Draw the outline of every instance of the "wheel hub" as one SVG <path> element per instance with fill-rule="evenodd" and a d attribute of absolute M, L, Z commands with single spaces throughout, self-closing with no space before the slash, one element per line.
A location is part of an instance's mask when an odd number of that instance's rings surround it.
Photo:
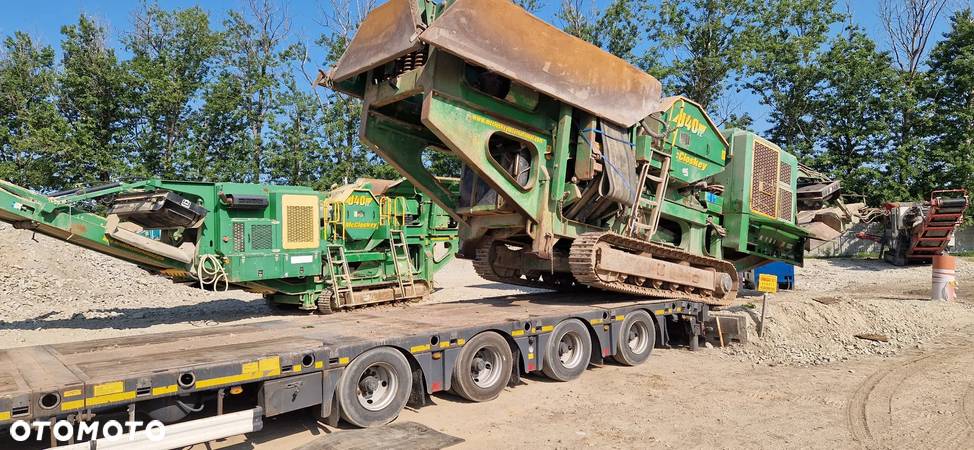
<path fill-rule="evenodd" d="M 471 362 L 471 376 L 474 383 L 481 388 L 486 388 L 494 385 L 498 380 L 500 373 L 496 368 L 500 360 L 500 355 L 495 349 L 485 347 L 476 352 Z"/>

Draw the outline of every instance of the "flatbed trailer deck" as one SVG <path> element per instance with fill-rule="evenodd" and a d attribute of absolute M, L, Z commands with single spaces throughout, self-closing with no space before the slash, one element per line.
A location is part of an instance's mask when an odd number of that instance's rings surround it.
<path fill-rule="evenodd" d="M 357 426 L 370 426 L 391 421 L 403 406 L 392 403 L 393 411 L 366 417 L 350 414 L 348 401 L 341 398 L 342 375 L 356 360 L 383 348 L 396 350 L 409 364 L 409 402 L 422 406 L 429 394 L 452 389 L 458 362 L 472 339 L 482 334 L 500 335 L 509 346 L 511 363 L 501 377 L 503 386 L 517 381 L 520 374 L 545 370 L 545 364 L 558 366 L 572 350 L 583 351 L 582 340 L 566 339 L 560 323 L 583 324 L 591 343 L 591 351 L 582 368 L 619 353 L 622 346 L 631 345 L 638 333 L 630 324 L 650 317 L 649 349 L 627 348 L 646 353 L 669 342 L 667 322 L 682 322 L 680 329 L 697 336 L 708 312 L 705 305 L 679 300 L 642 299 L 601 292 L 566 294 L 540 293 L 447 303 L 415 305 L 359 311 L 330 316 L 295 316 L 255 323 L 0 350 L 0 429 L 17 420 L 88 420 L 102 412 L 123 410 L 148 412 L 177 396 L 191 403 L 194 395 L 218 393 L 220 414 L 225 390 L 237 386 L 252 388 L 263 415 L 270 416 L 312 406 L 333 425 L 341 417 Z M 477 360 L 481 371 L 504 362 L 496 357 Z M 360 401 L 365 382 L 359 380 Z M 565 378 L 554 372 L 549 377 Z"/>

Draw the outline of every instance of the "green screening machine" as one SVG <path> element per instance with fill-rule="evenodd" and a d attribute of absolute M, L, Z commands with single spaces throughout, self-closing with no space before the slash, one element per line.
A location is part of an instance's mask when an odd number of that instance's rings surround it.
<path fill-rule="evenodd" d="M 150 272 L 210 289 L 224 290 L 233 287 L 262 294 L 272 306 L 296 305 L 301 309 L 328 312 L 376 303 L 420 299 L 432 291 L 432 275 L 452 258 L 457 248 L 457 222 L 406 181 L 364 180 L 323 193 L 306 187 L 260 184 L 183 182 L 154 179 L 131 183 L 117 183 L 89 189 L 75 189 L 44 196 L 0 179 L 0 220 L 137 264 Z M 442 181 L 447 186 L 456 186 L 456 182 Z"/>
<path fill-rule="evenodd" d="M 343 56 L 319 83 L 364 100 L 361 138 L 460 224 L 460 256 L 473 259 L 478 273 L 486 279 L 522 285 L 562 289 L 581 285 L 644 296 L 681 298 L 718 305 L 729 303 L 739 288 L 738 272 L 774 260 L 800 265 L 806 233 L 795 225 L 797 158 L 749 131 L 718 128 L 700 105 L 685 97 L 661 97 L 661 84 L 650 75 L 592 45 L 564 33 L 505 0 L 457 0 L 438 3 L 422 0 L 391 0 L 368 14 Z M 429 172 L 426 163 L 432 151 L 456 157 L 463 167 L 458 191 Z"/>

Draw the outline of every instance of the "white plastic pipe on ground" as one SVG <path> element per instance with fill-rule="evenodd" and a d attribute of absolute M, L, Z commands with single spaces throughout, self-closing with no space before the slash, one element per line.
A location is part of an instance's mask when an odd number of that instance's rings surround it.
<path fill-rule="evenodd" d="M 134 435 L 123 434 L 111 440 L 103 438 L 96 441 L 92 441 L 66 446 L 58 446 L 55 450 L 88 450 L 92 449 L 139 450 L 164 450 L 183 447 L 242 434 L 258 431 L 262 428 L 262 407 L 226 414 L 166 426 L 164 438 L 160 440 L 151 440 L 145 431 L 137 431 Z"/>

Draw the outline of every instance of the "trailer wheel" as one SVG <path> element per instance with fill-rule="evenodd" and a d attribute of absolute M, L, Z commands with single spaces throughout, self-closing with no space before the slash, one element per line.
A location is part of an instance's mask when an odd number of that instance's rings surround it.
<path fill-rule="evenodd" d="M 576 319 L 561 321 L 554 329 L 549 339 L 544 357 L 543 372 L 547 377 L 559 381 L 568 381 L 578 377 L 587 367 L 590 361 L 592 344 L 586 326 Z"/>
<path fill-rule="evenodd" d="M 612 357 L 622 365 L 633 366 L 643 363 L 650 355 L 655 345 L 655 330 L 652 319 L 646 311 L 638 310 L 627 315 L 620 328 L 620 337 L 616 354 Z"/>
<path fill-rule="evenodd" d="M 506 340 L 496 332 L 487 332 L 476 335 L 462 347 L 453 371 L 451 390 L 456 394 L 470 401 L 479 402 L 491 400 L 497 397 L 507 384 L 512 372 L 513 358 L 511 350 Z"/>
<path fill-rule="evenodd" d="M 399 351 L 390 347 L 380 347 L 368 351 L 355 358 L 344 370 L 339 380 L 337 391 L 342 417 L 351 424 L 361 428 L 387 424 L 395 419 L 408 401 L 412 384 L 412 374 L 409 363 Z"/>

